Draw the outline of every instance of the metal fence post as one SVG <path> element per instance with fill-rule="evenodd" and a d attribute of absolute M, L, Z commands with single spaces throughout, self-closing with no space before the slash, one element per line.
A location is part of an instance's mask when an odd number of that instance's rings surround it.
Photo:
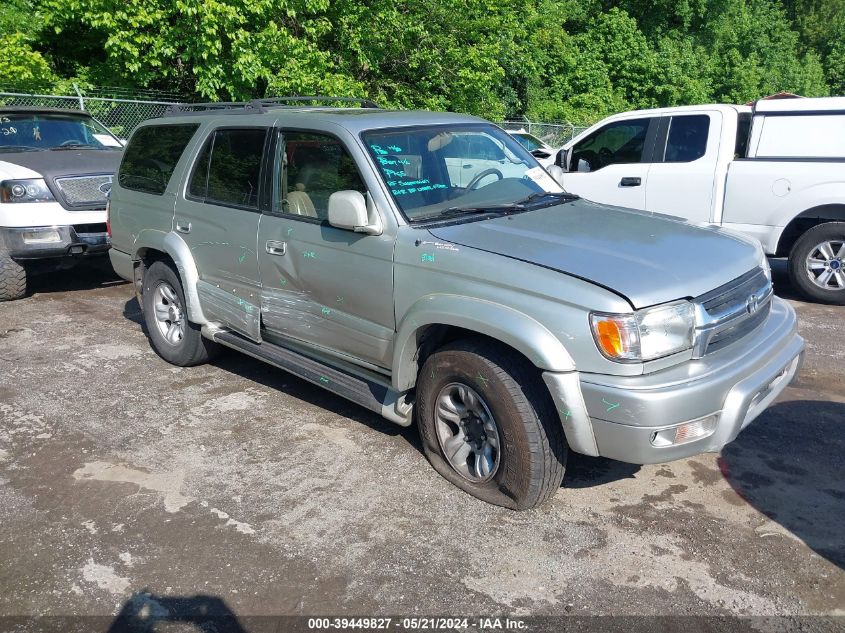
<path fill-rule="evenodd" d="M 85 111 L 85 107 L 82 93 L 80 91 L 77 84 L 75 82 L 72 84 L 74 89 L 77 94 L 79 101 L 79 106 L 80 110 Z"/>

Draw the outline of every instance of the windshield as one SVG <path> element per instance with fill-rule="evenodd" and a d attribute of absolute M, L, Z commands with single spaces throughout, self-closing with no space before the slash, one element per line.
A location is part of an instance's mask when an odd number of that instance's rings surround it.
<path fill-rule="evenodd" d="M 528 133 L 511 133 L 512 136 L 524 147 L 529 151 L 533 151 L 539 149 L 544 149 L 546 146 L 541 140 Z"/>
<path fill-rule="evenodd" d="M 92 118 L 70 115 L 43 113 L 0 113 L 0 151 L 20 151 L 47 150 L 61 148 L 120 149 L 122 144 L 106 128 Z"/>
<path fill-rule="evenodd" d="M 506 132 L 490 124 L 468 124 L 372 131 L 362 134 L 365 144 L 398 206 L 409 221 L 422 221 L 440 217 L 446 212 L 478 212 L 479 208 L 491 208 L 517 204 L 534 194 L 545 192 L 562 192 L 561 188 L 525 149 Z"/>

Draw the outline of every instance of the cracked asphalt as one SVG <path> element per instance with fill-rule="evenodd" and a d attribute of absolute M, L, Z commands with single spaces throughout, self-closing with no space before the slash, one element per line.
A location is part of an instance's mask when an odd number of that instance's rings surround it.
<path fill-rule="evenodd" d="M 776 266 L 776 291 L 796 307 L 808 349 L 804 370 L 780 399 L 721 453 L 646 467 L 572 455 L 561 491 L 537 511 L 516 513 L 479 502 L 440 479 L 421 454 L 415 430 L 398 428 L 363 409 L 271 367 L 231 351 L 210 365 L 186 369 L 169 366 L 151 351 L 140 325 L 141 315 L 129 285 L 116 279 L 105 263 L 36 279 L 27 299 L 0 305 L 0 616 L 114 615 L 146 596 L 156 603 L 201 596 L 241 617 L 284 614 L 409 615 L 845 615 L 845 429 L 845 308 L 807 304 L 796 299 L 780 266 Z"/>

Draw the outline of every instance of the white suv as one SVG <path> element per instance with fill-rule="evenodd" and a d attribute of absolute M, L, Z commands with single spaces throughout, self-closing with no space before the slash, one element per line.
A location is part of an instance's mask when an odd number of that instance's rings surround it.
<path fill-rule="evenodd" d="M 0 301 L 18 299 L 25 295 L 28 274 L 70 267 L 80 256 L 106 253 L 109 247 L 105 208 L 113 176 L 122 156 L 122 143 L 101 124 L 85 112 L 43 108 L 0 108 Z"/>

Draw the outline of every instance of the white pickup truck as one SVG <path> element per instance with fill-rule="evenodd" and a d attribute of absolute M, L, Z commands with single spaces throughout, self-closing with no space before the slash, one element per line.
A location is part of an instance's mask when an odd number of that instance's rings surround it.
<path fill-rule="evenodd" d="M 570 141 L 557 155 L 556 164 L 564 172 L 560 177 L 566 190 L 599 202 L 684 217 L 693 222 L 728 227 L 760 240 L 768 256 L 789 258 L 789 272 L 794 285 L 811 300 L 845 305 L 845 97 L 760 100 L 754 106 L 716 105 L 688 106 L 627 112 L 604 119 Z"/>

